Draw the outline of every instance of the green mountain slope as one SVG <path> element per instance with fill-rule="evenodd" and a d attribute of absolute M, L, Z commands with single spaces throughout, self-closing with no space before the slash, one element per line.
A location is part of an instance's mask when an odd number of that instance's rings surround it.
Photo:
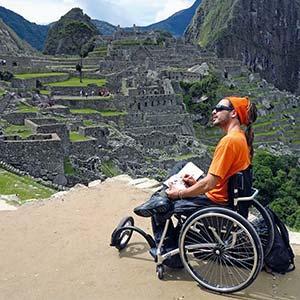
<path fill-rule="evenodd" d="M 242 60 L 251 69 L 258 72 L 270 82 L 274 83 L 278 87 L 282 89 L 287 89 L 293 92 L 299 91 L 299 79 L 297 74 L 300 70 L 300 41 L 299 34 L 300 0 L 254 0 L 250 1 L 240 0 L 203 0 L 185 34 L 186 38 L 191 42 L 198 43 L 202 46 L 215 50 L 220 57 L 228 57 Z"/>
<path fill-rule="evenodd" d="M 10 28 L 0 19 L 0 41 L 1 39 L 0 48 L 0 52 L 1 54 L 12 55 L 29 55 L 34 53 L 35 52 L 33 48 L 28 44 L 24 41 L 20 39 L 14 31 Z"/>
<path fill-rule="evenodd" d="M 26 41 L 33 47 L 38 50 L 43 50 L 44 44 L 49 27 L 49 25 L 39 25 L 30 22 L 25 19 L 21 16 L 17 14 L 12 11 L 0 6 L 0 17 L 6 25 L 13 29 L 16 34 L 22 39 Z"/>

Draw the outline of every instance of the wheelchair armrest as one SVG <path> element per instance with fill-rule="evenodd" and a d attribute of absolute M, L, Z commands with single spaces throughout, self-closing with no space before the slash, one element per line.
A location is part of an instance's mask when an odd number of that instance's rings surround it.
<path fill-rule="evenodd" d="M 259 191 L 260 190 L 252 188 L 253 194 L 250 196 L 246 197 L 242 197 L 234 198 L 234 206 L 237 206 L 238 202 L 243 201 L 247 201 L 254 200 L 257 195 Z"/>

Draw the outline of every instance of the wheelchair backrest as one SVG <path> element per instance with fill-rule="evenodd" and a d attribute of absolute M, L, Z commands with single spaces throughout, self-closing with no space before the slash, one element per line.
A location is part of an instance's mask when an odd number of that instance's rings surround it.
<path fill-rule="evenodd" d="M 229 207 L 233 208 L 231 209 L 236 209 L 234 206 L 234 198 L 243 197 L 247 197 L 252 195 L 252 183 L 253 179 L 252 174 L 252 167 L 251 164 L 248 168 L 235 174 L 229 178 L 228 185 L 228 201 Z M 241 210 L 241 214 L 244 215 L 248 209 L 248 208 L 252 201 L 242 202 L 238 210 Z"/>

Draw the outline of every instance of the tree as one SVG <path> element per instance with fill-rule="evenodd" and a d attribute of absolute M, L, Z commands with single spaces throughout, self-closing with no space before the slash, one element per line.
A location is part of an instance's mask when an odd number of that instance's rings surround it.
<path fill-rule="evenodd" d="M 265 204 L 270 204 L 271 207 L 287 225 L 300 231 L 300 168 L 294 165 L 298 158 L 291 156 L 276 156 L 265 151 L 257 151 L 254 157 L 253 163 L 254 175 L 254 186 L 259 189 L 259 201 Z"/>
<path fill-rule="evenodd" d="M 81 84 L 82 82 L 82 57 L 80 63 L 76 64 L 76 71 L 79 72 L 80 80 Z"/>

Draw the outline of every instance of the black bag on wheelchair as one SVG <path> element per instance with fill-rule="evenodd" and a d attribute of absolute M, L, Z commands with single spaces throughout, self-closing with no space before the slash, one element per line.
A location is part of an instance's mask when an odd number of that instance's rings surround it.
<path fill-rule="evenodd" d="M 284 224 L 279 218 L 271 209 L 266 207 L 266 209 L 270 216 L 272 220 L 274 227 L 274 241 L 271 250 L 264 260 L 266 267 L 270 269 L 275 272 L 283 274 L 295 270 L 294 259 L 294 254 L 292 249 L 290 245 L 289 238 L 288 230 Z"/>

